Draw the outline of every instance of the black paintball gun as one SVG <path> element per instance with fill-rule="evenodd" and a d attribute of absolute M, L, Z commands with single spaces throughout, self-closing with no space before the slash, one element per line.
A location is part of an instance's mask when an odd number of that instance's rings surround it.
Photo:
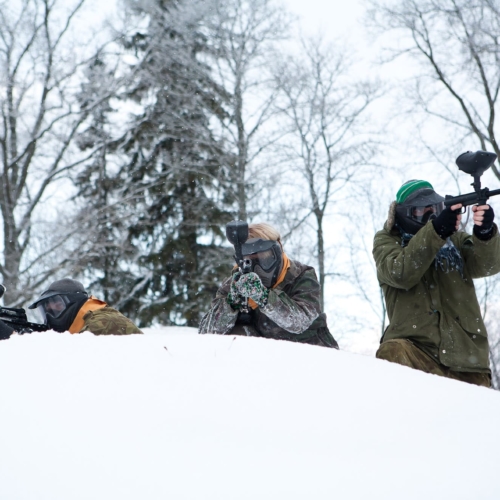
<path fill-rule="evenodd" d="M 248 240 L 248 223 L 240 220 L 230 221 L 226 226 L 226 236 L 229 242 L 234 246 L 235 252 L 234 257 L 240 272 L 244 274 L 250 272 L 250 270 L 244 261 L 242 253 L 242 245 Z"/>
<path fill-rule="evenodd" d="M 242 253 L 242 245 L 248 240 L 248 223 L 240 220 L 230 221 L 226 226 L 226 236 L 229 242 L 234 246 L 235 252 L 234 257 L 239 270 L 243 274 L 249 273 L 251 270 L 251 263 L 245 262 Z M 244 313 L 248 313 L 248 298 L 241 310 Z"/>
<path fill-rule="evenodd" d="M 0 320 L 15 330 L 19 334 L 29 333 L 36 331 L 40 332 L 48 330 L 48 326 L 44 324 L 34 323 L 28 321 L 25 310 L 21 308 L 0 307 Z M 0 299 L 4 294 L 6 290 L 4 285 L 0 283 Z"/>
<path fill-rule="evenodd" d="M 475 152 L 466 152 L 460 155 L 456 160 L 457 165 L 460 170 L 473 176 L 474 182 L 471 184 L 474 188 L 474 192 L 457 196 L 452 196 L 446 195 L 444 204 L 448 207 L 461 203 L 464 208 L 471 205 L 484 205 L 490 197 L 495 196 L 500 194 L 500 189 L 490 190 L 487 188 L 481 188 L 481 177 L 485 171 L 491 167 L 497 158 L 495 153 L 483 151 L 480 150 Z"/>

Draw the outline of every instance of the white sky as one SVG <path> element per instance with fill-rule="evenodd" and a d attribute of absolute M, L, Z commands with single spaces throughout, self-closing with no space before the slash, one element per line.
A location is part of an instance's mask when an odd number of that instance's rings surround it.
<path fill-rule="evenodd" d="M 319 30 L 327 37 L 334 36 L 343 36 L 347 35 L 355 37 L 362 31 L 358 22 L 363 14 L 363 9 L 359 0 L 283 0 L 285 5 L 294 13 L 301 18 L 301 23 L 306 33 L 313 33 Z"/>

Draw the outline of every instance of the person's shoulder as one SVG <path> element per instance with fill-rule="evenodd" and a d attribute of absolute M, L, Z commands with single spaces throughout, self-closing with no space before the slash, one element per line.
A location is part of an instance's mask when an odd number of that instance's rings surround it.
<path fill-rule="evenodd" d="M 375 239 L 388 237 L 389 238 L 396 238 L 400 237 L 400 233 L 395 227 L 389 228 L 386 223 L 383 228 L 376 232 L 374 237 Z"/>
<path fill-rule="evenodd" d="M 303 273 L 303 272 L 311 269 L 314 270 L 314 267 L 311 266 L 300 262 L 299 261 L 290 259 L 290 267 L 288 271 L 288 273 L 293 274 L 298 274 L 296 275 Z"/>
<path fill-rule="evenodd" d="M 290 267 L 287 273 L 286 278 L 293 280 L 297 279 L 303 276 L 308 276 L 312 277 L 317 280 L 316 272 L 314 267 L 300 262 L 295 260 L 290 259 Z"/>
<path fill-rule="evenodd" d="M 105 334 L 112 334 L 116 335 L 136 333 L 142 333 L 142 331 L 128 318 L 119 311 L 109 306 L 102 307 L 103 308 L 88 312 L 83 318 L 85 323 L 84 330 L 90 331 L 96 335 Z"/>
<path fill-rule="evenodd" d="M 374 236 L 374 240 L 373 241 L 374 247 L 384 244 L 390 241 L 393 241 L 397 243 L 401 243 L 401 235 L 398 229 L 394 227 L 390 228 L 388 227 L 387 222 L 383 228 L 376 232 Z"/>

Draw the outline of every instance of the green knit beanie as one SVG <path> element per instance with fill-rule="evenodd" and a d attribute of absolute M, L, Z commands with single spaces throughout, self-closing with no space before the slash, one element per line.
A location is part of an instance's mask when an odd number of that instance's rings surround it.
<path fill-rule="evenodd" d="M 403 184 L 398 191 L 396 197 L 396 201 L 398 204 L 402 203 L 413 193 L 418 190 L 423 189 L 430 189 L 434 190 L 433 186 L 429 182 L 422 180 L 410 180 Z"/>

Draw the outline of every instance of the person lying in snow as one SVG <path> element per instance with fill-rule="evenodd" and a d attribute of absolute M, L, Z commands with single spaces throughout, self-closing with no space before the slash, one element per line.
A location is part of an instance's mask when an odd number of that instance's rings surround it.
<path fill-rule="evenodd" d="M 37 308 L 42 317 L 44 323 L 52 329 L 59 332 L 81 333 L 85 331 L 89 331 L 97 335 L 121 335 L 137 333 L 142 333 L 133 322 L 124 316 L 117 310 L 110 307 L 104 302 L 88 294 L 81 283 L 72 279 L 62 279 L 52 283 L 47 290 L 42 293 L 38 300 L 29 306 L 29 310 Z"/>
<path fill-rule="evenodd" d="M 462 204 L 444 208 L 444 198 L 437 194 L 430 183 L 422 180 L 411 180 L 402 185 L 390 207 L 388 219 L 383 229 L 375 234 L 373 251 L 379 283 L 384 293 L 389 321 L 376 356 L 383 359 L 423 371 L 487 387 L 491 385 L 488 339 L 472 279 L 494 275 L 500 271 L 500 239 L 494 219 L 494 210 L 488 205 L 472 206 L 474 224 L 472 236 L 459 230 Z"/>
<path fill-rule="evenodd" d="M 288 258 L 283 249 L 279 232 L 267 223 L 249 224 L 249 238 L 242 247 L 244 259 L 251 264 L 251 272 L 242 275 L 236 267 L 231 276 L 224 281 L 218 291 L 209 311 L 202 319 L 198 332 L 204 334 L 209 333 L 225 335 L 245 335 L 293 341 L 329 347 L 338 348 L 338 344 L 328 330 L 325 313 L 320 308 L 320 286 L 313 268 Z M 248 298 L 249 313 L 242 311 Z"/>
<path fill-rule="evenodd" d="M 120 335 L 142 333 L 133 322 L 124 316 L 118 311 L 110 307 L 103 301 L 89 295 L 80 282 L 72 279 L 62 279 L 52 283 L 28 309 L 33 309 L 37 308 L 42 317 L 43 323 L 51 329 L 60 332 L 81 333 L 88 330 L 96 335 Z M 0 338 L 8 338 L 16 331 L 4 323 L 0 321 Z"/>

